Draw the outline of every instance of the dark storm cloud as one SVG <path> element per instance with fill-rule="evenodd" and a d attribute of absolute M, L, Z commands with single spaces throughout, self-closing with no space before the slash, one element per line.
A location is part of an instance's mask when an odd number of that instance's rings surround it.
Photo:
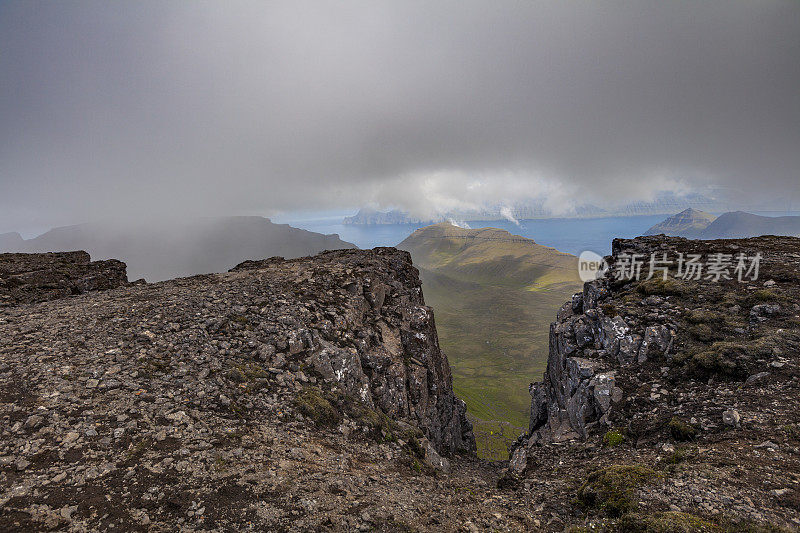
<path fill-rule="evenodd" d="M 800 9 L 796 1 L 610 2 L 194 2 L 25 2 L 0 3 L 0 230 L 113 216 L 145 217 L 163 213 L 268 213 L 281 210 L 361 205 L 368 202 L 424 210 L 547 195 L 553 202 L 614 202 L 618 197 L 642 199 L 658 189 L 721 189 L 734 199 L 789 198 L 800 190 Z"/>

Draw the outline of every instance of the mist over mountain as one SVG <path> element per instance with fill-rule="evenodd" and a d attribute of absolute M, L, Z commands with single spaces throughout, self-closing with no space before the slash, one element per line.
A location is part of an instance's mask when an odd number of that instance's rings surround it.
<path fill-rule="evenodd" d="M 21 249 L 24 245 L 24 241 L 20 234 L 16 232 L 6 233 L 0 234 L 0 251 L 17 251 Z"/>
<path fill-rule="evenodd" d="M 551 531 L 756 533 L 800 530 L 800 218 L 755 216 L 800 213 L 800 0 L 563 1 L 559 0 L 208 1 L 0 0 L 0 511 L 0 532 L 64 531 L 475 532 Z M 608 267 L 598 279 L 581 281 L 601 263 Z"/>
<path fill-rule="evenodd" d="M 687 209 L 666 219 L 650 228 L 644 235 L 653 235 L 664 234 L 670 236 L 679 236 L 692 239 L 701 239 L 706 240 L 755 237 L 765 235 L 788 236 L 800 236 L 800 216 L 783 216 L 775 217 L 758 215 L 741 211 L 727 212 L 717 217 L 712 214 L 692 209 Z"/>
<path fill-rule="evenodd" d="M 276 224 L 261 216 L 235 217 L 150 221 L 123 224 L 105 223 L 91 223 L 56 228 L 29 240 L 15 239 L 13 234 L 0 235 L 0 252 L 39 252 L 85 250 L 96 260 L 111 258 L 121 259 L 127 264 L 130 279 L 144 278 L 151 282 L 191 275 L 226 271 L 244 260 L 278 256 L 290 258 L 312 255 L 325 250 L 356 248 L 353 244 L 343 241 L 336 235 L 325 235 L 291 227 L 285 224 Z"/>
<path fill-rule="evenodd" d="M 346 225 L 374 225 L 397 224 L 402 224 L 422 222 L 428 222 L 428 220 L 421 220 L 412 216 L 408 213 L 399 210 L 381 211 L 371 208 L 363 208 L 358 211 L 356 215 L 345 217 L 341 222 Z"/>
<path fill-rule="evenodd" d="M 658 190 L 701 193 L 719 188 L 734 205 L 799 194 L 800 140 L 798 93 L 800 74 L 800 17 L 793 1 L 649 2 L 632 9 L 628 3 L 514 2 L 467 2 L 348 3 L 325 6 L 300 2 L 171 3 L 3 2 L 0 17 L 0 117 L 0 232 L 151 213 L 196 216 L 362 207 L 397 208 L 420 217 L 544 198 L 551 207 L 591 204 L 606 209 L 615 204 L 651 200 Z"/>

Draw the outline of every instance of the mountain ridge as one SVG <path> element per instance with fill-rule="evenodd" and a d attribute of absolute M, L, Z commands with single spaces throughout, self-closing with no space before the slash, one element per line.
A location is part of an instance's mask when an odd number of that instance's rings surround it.
<path fill-rule="evenodd" d="M 395 531 L 606 531 L 789 532 L 800 526 L 796 472 L 800 471 L 800 323 L 800 239 L 771 237 L 744 240 L 702 241 L 657 236 L 613 241 L 611 264 L 632 253 L 700 254 L 739 253 L 763 257 L 760 279 L 679 280 L 675 263 L 667 280 L 602 278 L 563 301 L 552 327 L 545 380 L 530 387 L 529 431 L 514 444 L 510 461 L 478 461 L 448 358 L 437 342 L 437 325 L 427 299 L 428 290 L 406 252 L 388 248 L 332 251 L 297 259 L 270 258 L 246 261 L 228 273 L 201 275 L 150 284 L 91 285 L 86 293 L 72 292 L 69 279 L 83 279 L 87 254 L 0 256 L 0 271 L 26 274 L 11 284 L 29 295 L 50 287 L 48 279 L 67 279 L 66 290 L 54 299 L 17 301 L 0 308 L 0 525 L 2 531 L 79 530 L 132 530 Z M 112 262 L 111 278 L 123 282 L 120 262 Z M 502 292 L 497 308 L 510 305 Z"/>
<path fill-rule="evenodd" d="M 649 229 L 644 235 L 648 236 L 662 234 L 669 236 L 679 236 L 692 239 L 713 240 L 735 238 L 747 238 L 765 235 L 788 236 L 800 236 L 800 216 L 779 216 L 775 217 L 758 215 L 741 211 L 726 212 L 716 217 L 710 214 L 692 209 L 687 209 L 662 221 Z"/>
<path fill-rule="evenodd" d="M 21 302 L 0 309 L 0 415 L 6 422 L 0 440 L 0 530 L 173 530 L 177 523 L 190 530 L 352 530 L 395 521 L 412 522 L 417 514 L 413 494 L 402 495 L 410 484 L 434 493 L 436 478 L 451 470 L 451 461 L 473 467 L 475 445 L 462 403 L 453 393 L 448 357 L 439 349 L 433 313 L 422 297 L 417 272 L 406 252 L 380 247 L 374 250 L 340 250 L 292 260 L 277 258 L 242 263 L 228 273 L 195 276 L 150 284 L 127 284 L 82 294 L 67 293 L 41 303 Z M 70 254 L 0 255 L 0 270 L 48 272 L 55 279 L 89 263 L 85 251 Z M 14 285 L 22 290 L 32 278 Z"/>
<path fill-rule="evenodd" d="M 800 216 L 767 217 L 739 211 L 723 213 L 700 233 L 699 238 L 706 239 L 745 238 L 766 235 L 789 236 L 800 236 Z"/>
<path fill-rule="evenodd" d="M 324 235 L 282 224 L 274 224 L 267 218 L 255 216 L 144 221 L 128 224 L 89 223 L 55 228 L 43 234 L 23 242 L 12 251 L 35 253 L 71 250 L 85 250 L 97 259 L 119 258 L 126 263 L 130 277 L 159 281 L 178 277 L 225 271 L 245 260 L 273 256 L 281 256 L 291 258 L 312 255 L 325 250 L 356 248 L 353 244 L 343 241 L 336 234 Z"/>
<path fill-rule="evenodd" d="M 614 531 L 726 531 L 795 529 L 800 523 L 795 490 L 773 488 L 791 485 L 800 462 L 793 451 L 800 442 L 799 390 L 797 381 L 800 343 L 800 238 L 771 236 L 726 240 L 695 240 L 659 235 L 613 240 L 607 275 L 589 283 L 562 306 L 551 326 L 547 369 L 540 381 L 531 384 L 530 428 L 512 447 L 506 484 L 540 482 L 543 465 L 552 463 L 551 455 L 562 446 L 573 447 L 579 453 L 572 459 L 591 457 L 594 471 L 577 491 L 578 502 L 589 515 L 605 521 L 622 516 Z M 679 258 L 690 254 L 711 262 L 714 257 L 742 255 L 759 261 L 760 270 L 741 279 L 704 277 L 685 279 Z M 653 278 L 619 275 L 632 253 L 647 257 L 657 253 L 668 258 L 666 276 Z M 663 512 L 665 499 L 681 516 Z M 763 461 L 758 450 L 769 448 L 775 452 Z M 708 472 L 699 483 L 691 478 L 698 471 Z M 690 493 L 679 489 L 697 483 Z M 701 495 L 703 505 L 697 507 L 696 495 Z"/>

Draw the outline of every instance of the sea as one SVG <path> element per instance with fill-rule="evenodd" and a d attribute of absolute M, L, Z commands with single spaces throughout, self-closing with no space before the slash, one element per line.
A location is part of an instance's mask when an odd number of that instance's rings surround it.
<path fill-rule="evenodd" d="M 554 248 L 560 251 L 576 255 L 589 250 L 604 256 L 611 253 L 611 243 L 614 238 L 631 238 L 641 235 L 651 227 L 665 219 L 669 215 L 644 215 L 642 216 L 587 218 L 560 218 L 521 220 L 517 223 L 507 220 L 483 221 L 466 221 L 467 226 L 474 229 L 488 227 L 504 229 L 513 234 L 532 239 L 539 244 Z M 427 224 L 349 225 L 342 224 L 342 220 L 348 213 L 344 215 L 338 214 L 324 214 L 317 216 L 308 216 L 286 215 L 272 218 L 273 222 L 289 224 L 296 227 L 324 234 L 338 234 L 341 239 L 354 244 L 360 248 L 371 248 L 381 246 L 396 246 L 417 229 Z"/>
<path fill-rule="evenodd" d="M 563 252 L 578 255 L 585 251 L 591 251 L 603 256 L 611 254 L 611 243 L 614 238 L 632 238 L 644 234 L 647 230 L 670 216 L 662 213 L 661 215 L 617 216 L 594 218 L 558 218 L 522 220 L 515 222 L 506 219 L 491 221 L 466 221 L 467 226 L 474 229 L 490 227 L 504 229 L 513 234 L 532 239 L 539 244 L 551 247 Z M 338 234 L 342 240 L 352 243 L 362 249 L 383 246 L 396 246 L 417 229 L 428 224 L 350 225 L 342 224 L 343 217 L 354 214 L 348 210 L 335 212 L 299 213 L 289 214 L 270 218 L 277 223 L 284 223 L 307 230 L 325 234 Z M 791 210 L 783 212 L 754 210 L 750 213 L 766 216 L 799 216 L 800 211 Z M 723 213 L 712 213 L 717 216 Z"/>

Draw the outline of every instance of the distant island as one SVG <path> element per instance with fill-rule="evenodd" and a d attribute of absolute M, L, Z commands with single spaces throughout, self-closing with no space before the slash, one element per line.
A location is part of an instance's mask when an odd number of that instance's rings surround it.
<path fill-rule="evenodd" d="M 396 209 L 384 212 L 369 208 L 361 208 L 356 215 L 343 218 L 343 225 L 376 225 L 399 224 L 428 223 L 432 224 L 440 221 L 426 220 L 421 220 L 413 217 L 407 213 Z"/>
<path fill-rule="evenodd" d="M 644 235 L 653 235 L 664 234 L 670 236 L 680 236 L 686 238 L 708 240 L 732 238 L 747 238 L 765 235 L 788 236 L 800 236 L 800 216 L 788 216 L 772 217 L 757 215 L 740 211 L 728 212 L 716 217 L 708 213 L 690 208 L 670 217 L 649 229 Z"/>

